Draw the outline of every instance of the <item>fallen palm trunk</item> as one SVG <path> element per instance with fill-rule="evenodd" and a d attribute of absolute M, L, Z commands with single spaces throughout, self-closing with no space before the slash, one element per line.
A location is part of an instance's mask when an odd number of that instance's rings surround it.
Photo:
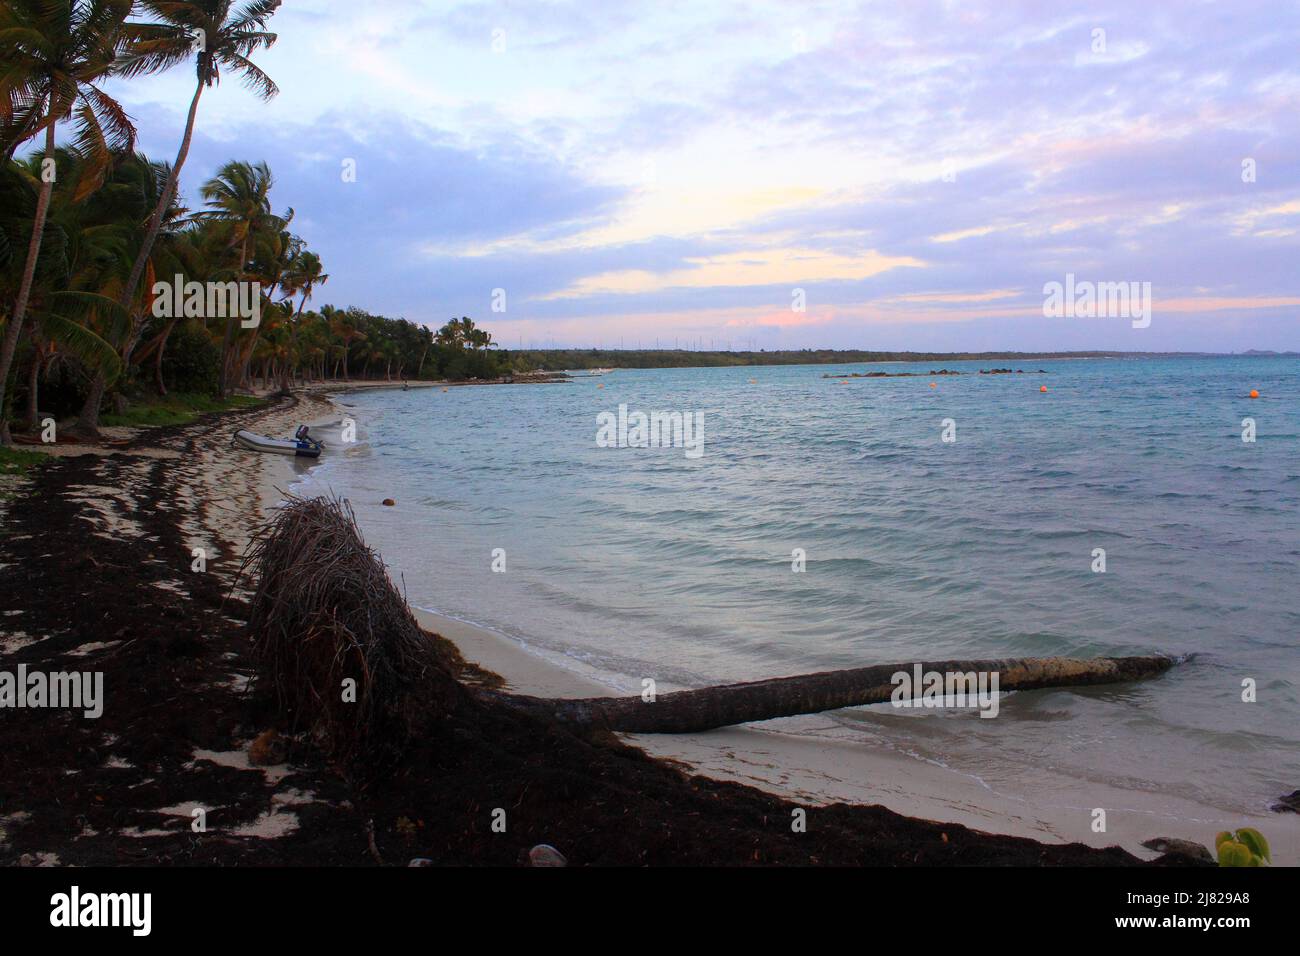
<path fill-rule="evenodd" d="M 998 673 L 997 691 L 1121 683 L 1158 675 L 1176 663 L 1169 657 L 1041 658 L 888 664 L 670 693 L 648 703 L 639 698 L 543 699 L 466 686 L 456 680 L 449 649 L 437 645 L 421 630 L 377 555 L 364 545 L 347 503 L 325 498 L 292 499 L 255 537 L 243 569 L 255 580 L 248 628 L 262 665 L 262 677 L 276 693 L 281 709 L 295 726 L 317 732 L 331 752 L 347 765 L 390 765 L 408 741 L 438 733 L 453 713 L 481 706 L 503 706 L 548 723 L 627 732 L 682 733 L 887 701 L 895 694 L 894 676 L 900 672 L 974 675 Z"/>
<path fill-rule="evenodd" d="M 1160 656 L 1082 659 L 1060 657 L 987 660 L 959 660 L 889 664 L 718 686 L 659 695 L 652 701 L 635 698 L 546 699 L 489 691 L 480 694 L 520 710 L 572 724 L 633 733 L 690 733 L 745 723 L 884 702 L 894 697 L 901 685 L 893 677 L 901 673 L 911 677 L 918 667 L 922 673 L 974 675 L 998 673 L 998 691 L 1122 683 L 1155 676 L 1171 668 L 1176 659 Z"/>

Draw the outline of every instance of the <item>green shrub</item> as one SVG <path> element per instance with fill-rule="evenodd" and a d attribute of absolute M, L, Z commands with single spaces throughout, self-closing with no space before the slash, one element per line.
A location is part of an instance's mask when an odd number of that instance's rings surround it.
<path fill-rule="evenodd" d="M 181 323 L 172 331 L 165 348 L 162 366 L 164 382 L 169 390 L 190 393 L 215 394 L 218 387 L 221 355 L 219 346 L 214 343 L 200 321 L 192 319 Z"/>
<path fill-rule="evenodd" d="M 1268 844 L 1263 835 L 1253 828 L 1241 828 L 1236 831 L 1222 831 L 1216 837 L 1215 842 L 1219 866 L 1224 867 L 1254 867 L 1272 863 Z"/>

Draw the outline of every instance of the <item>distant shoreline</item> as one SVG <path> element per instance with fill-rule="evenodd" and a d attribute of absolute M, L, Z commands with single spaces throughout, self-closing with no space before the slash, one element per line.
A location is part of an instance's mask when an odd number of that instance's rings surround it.
<path fill-rule="evenodd" d="M 1129 359 L 1300 358 L 1300 352 L 1275 352 L 1252 349 L 1242 353 L 1109 351 L 1100 350 L 1032 352 L 1002 351 L 978 352 L 933 352 L 842 350 L 807 350 L 745 351 L 666 349 L 559 349 L 539 350 L 510 350 L 511 357 L 537 368 L 553 371 L 604 368 L 625 369 L 873 364 L 925 362 L 996 361 L 1031 361 Z"/>

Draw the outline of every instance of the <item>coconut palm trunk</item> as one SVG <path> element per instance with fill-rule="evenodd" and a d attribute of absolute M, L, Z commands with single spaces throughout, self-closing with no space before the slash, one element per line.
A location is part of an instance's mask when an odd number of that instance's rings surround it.
<path fill-rule="evenodd" d="M 163 190 L 149 220 L 144 237 L 126 284 L 123 288 L 119 301 L 125 307 L 131 303 L 160 230 L 164 218 L 177 189 L 180 173 L 190 150 L 199 102 L 205 84 L 201 79 L 197 84 L 189 110 L 184 134 L 174 162 Z"/>
<path fill-rule="evenodd" d="M 29 371 L 26 420 L 28 435 L 35 435 L 40 431 L 39 412 L 39 388 L 41 375 L 45 361 L 45 356 L 37 340 L 34 328 L 31 333 L 34 346 L 31 367 Z"/>
<path fill-rule="evenodd" d="M 1023 690 L 1131 682 L 1163 673 L 1177 662 L 1168 656 L 1081 659 L 1054 657 L 981 660 L 957 660 L 897 663 L 717 686 L 660 695 L 648 702 L 641 697 L 625 698 L 548 699 L 484 690 L 479 695 L 531 714 L 575 725 L 632 733 L 694 733 L 733 725 L 890 701 L 899 689 L 894 676 L 902 672 L 911 680 L 918 667 L 922 673 L 974 675 L 998 673 L 998 691 Z M 921 700 L 921 687 L 906 697 Z M 975 684 L 970 684 L 969 696 L 974 696 Z"/>
<path fill-rule="evenodd" d="M 119 303 L 125 308 L 130 308 L 168 207 L 176 190 L 180 172 L 189 152 L 199 103 L 204 84 L 201 79 L 197 84 L 190 106 L 184 135 L 174 163 L 158 202 L 149 219 L 145 234 L 128 279 L 119 297 Z M 103 372 L 97 372 L 93 380 L 75 426 L 76 432 L 92 437 L 98 433 L 100 408 L 107 383 Z M 123 370 L 129 366 L 132 352 L 144 324 L 144 315 L 132 315 L 132 327 L 122 354 Z"/>
<path fill-rule="evenodd" d="M 235 335 L 235 324 L 238 318 L 232 309 L 232 314 L 227 317 L 222 344 L 219 389 L 218 394 L 221 399 L 228 398 L 233 369 L 233 364 L 231 354 L 232 341 Z M 244 267 L 247 261 L 247 236 L 246 234 L 240 246 L 240 256 L 237 273 L 242 279 Z"/>
<path fill-rule="evenodd" d="M 154 376 L 155 386 L 159 396 L 165 397 L 167 393 L 162 370 L 165 347 L 167 339 L 174 325 L 173 321 L 164 331 L 163 338 L 159 344 L 154 361 Z"/>
<path fill-rule="evenodd" d="M 46 129 L 42 182 L 38 197 L 25 266 L 19 289 L 0 350 L 0 444 L 12 445 L 4 403 L 6 386 L 29 302 L 54 183 L 53 177 L 45 174 L 52 166 L 55 150 L 55 123 L 51 117 Z"/>
<path fill-rule="evenodd" d="M 304 294 L 294 315 L 289 325 L 290 337 L 290 353 L 285 368 L 285 374 L 282 380 L 282 389 L 287 391 L 292 387 L 295 368 L 294 363 L 298 348 L 297 326 L 307 300 L 307 295 Z"/>

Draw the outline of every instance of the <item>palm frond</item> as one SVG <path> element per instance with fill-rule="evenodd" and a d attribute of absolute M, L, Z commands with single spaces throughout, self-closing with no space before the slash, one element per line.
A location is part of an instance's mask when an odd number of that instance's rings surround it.
<path fill-rule="evenodd" d="M 134 151 L 135 145 L 136 130 L 130 117 L 118 101 L 107 95 L 92 83 L 83 83 L 82 88 L 82 98 L 90 104 L 104 129 L 104 135 L 110 149 L 120 153 L 130 153 Z"/>
<path fill-rule="evenodd" d="M 254 27 L 259 29 L 264 27 L 266 23 L 274 14 L 281 4 L 280 0 L 251 0 L 233 15 L 228 22 L 229 29 L 233 31 L 246 31 Z"/>
<path fill-rule="evenodd" d="M 51 309 L 42 309 L 33 316 L 42 336 L 55 342 L 89 368 L 95 371 L 102 371 L 110 384 L 120 375 L 122 367 L 121 357 L 112 345 L 87 326 L 65 314 Z M 52 293 L 51 299 L 57 298 L 60 305 L 70 305 L 79 299 L 86 312 L 97 308 L 109 308 L 117 304 L 105 301 L 105 297 L 86 293 L 72 292 Z"/>
<path fill-rule="evenodd" d="M 187 60 L 193 52 L 191 39 L 177 28 L 159 26 L 153 29 L 136 41 L 118 58 L 112 70 L 119 76 L 134 77 L 161 72 Z"/>
<path fill-rule="evenodd" d="M 245 86 L 264 99 L 270 99 L 278 94 L 279 88 L 268 75 L 243 55 L 232 52 L 223 52 L 217 54 L 222 63 L 238 73 Z"/>

